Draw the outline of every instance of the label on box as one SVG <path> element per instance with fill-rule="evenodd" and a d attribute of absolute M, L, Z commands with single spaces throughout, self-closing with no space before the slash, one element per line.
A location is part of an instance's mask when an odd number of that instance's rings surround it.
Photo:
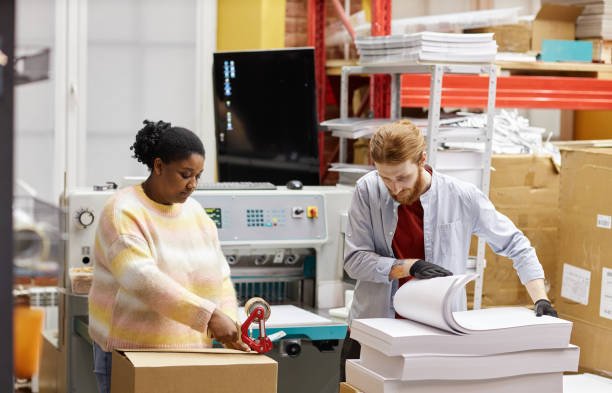
<path fill-rule="evenodd" d="M 612 319 L 612 268 L 603 268 L 602 271 L 601 296 L 600 303 L 600 316 L 608 319 Z"/>
<path fill-rule="evenodd" d="M 563 271 L 561 292 L 561 296 L 567 299 L 577 302 L 581 304 L 588 305 L 591 274 L 589 270 L 582 269 L 569 264 L 565 263 L 563 267 Z"/>
<path fill-rule="evenodd" d="M 608 229 L 612 229 L 612 216 L 598 214 L 597 217 L 597 224 L 596 224 L 598 228 Z"/>

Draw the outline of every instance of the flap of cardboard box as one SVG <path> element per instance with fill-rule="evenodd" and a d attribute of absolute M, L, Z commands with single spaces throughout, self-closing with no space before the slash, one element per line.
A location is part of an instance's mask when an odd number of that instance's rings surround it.
<path fill-rule="evenodd" d="M 569 22 L 575 22 L 576 20 L 581 14 L 584 8 L 580 6 L 570 6 L 554 4 L 543 4 L 540 9 L 536 16 L 535 20 L 551 20 Z"/>
<path fill-rule="evenodd" d="M 273 359 L 255 352 L 246 352 L 228 349 L 150 349 L 127 349 L 123 350 L 115 350 L 120 354 L 129 360 L 134 367 L 202 366 L 215 365 L 233 365 L 256 364 L 272 364 L 276 363 Z"/>

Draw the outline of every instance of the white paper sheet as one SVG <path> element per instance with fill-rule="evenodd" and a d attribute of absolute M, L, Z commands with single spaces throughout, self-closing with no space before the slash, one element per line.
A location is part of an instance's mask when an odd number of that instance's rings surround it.
<path fill-rule="evenodd" d="M 446 331 L 405 319 L 378 318 L 372 319 L 354 319 L 351 328 L 351 337 L 365 346 L 373 347 L 388 356 L 396 356 L 410 354 L 437 353 L 437 354 L 482 355 L 540 349 L 555 349 L 567 347 L 570 339 L 572 323 L 564 320 L 550 317 L 537 320 L 545 325 L 534 325 L 486 331 L 471 330 L 469 334 L 458 334 Z M 534 311 L 525 309 L 531 316 Z"/>
<path fill-rule="evenodd" d="M 448 276 L 422 280 L 414 279 L 406 283 L 396 292 L 393 303 L 396 312 L 405 318 L 416 321 L 448 331 L 452 331 L 444 315 L 445 305 L 449 295 L 457 280 L 461 278 L 460 276 Z"/>
<path fill-rule="evenodd" d="M 612 268 L 602 268 L 601 296 L 600 301 L 600 316 L 608 319 L 612 319 Z"/>
<path fill-rule="evenodd" d="M 396 293 L 393 304 L 396 312 L 404 318 L 457 334 L 471 334 L 480 332 L 524 327 L 528 328 L 540 325 L 565 325 L 568 321 L 548 316 L 536 317 L 532 310 L 522 307 L 502 307 L 474 310 L 463 310 L 455 311 L 451 308 L 457 303 L 455 297 L 461 294 L 466 284 L 475 278 L 476 274 L 467 274 L 435 278 L 426 280 L 412 280 L 403 285 Z"/>
<path fill-rule="evenodd" d="M 549 316 L 536 317 L 535 313 L 531 310 L 523 307 L 497 307 L 491 308 L 458 312 L 453 313 L 454 320 L 465 330 L 476 331 L 481 331 L 512 328 L 524 326 L 566 324 L 567 321 Z"/>
<path fill-rule="evenodd" d="M 322 325 L 331 323 L 331 320 L 292 305 L 276 305 L 271 307 L 271 312 L 270 317 L 266 322 L 266 328 L 278 328 L 296 326 L 311 326 Z M 238 317 L 241 322 L 246 321 L 246 315 L 243 307 L 240 307 L 238 311 Z"/>
<path fill-rule="evenodd" d="M 612 229 L 612 216 L 598 214 L 597 217 L 597 221 L 596 225 L 598 228 L 607 229 Z"/>

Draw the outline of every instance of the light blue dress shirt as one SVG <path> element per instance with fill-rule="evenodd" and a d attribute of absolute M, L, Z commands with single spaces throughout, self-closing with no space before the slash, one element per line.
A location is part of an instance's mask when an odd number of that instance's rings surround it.
<path fill-rule="evenodd" d="M 472 234 L 482 237 L 496 253 L 511 259 L 520 279 L 523 284 L 535 279 L 544 278 L 544 271 L 529 240 L 506 216 L 498 212 L 488 198 L 474 185 L 440 173 L 433 170 L 431 187 L 420 196 L 424 214 L 423 220 L 425 259 L 446 268 L 456 274 L 465 273 Z M 376 171 L 372 171 L 358 180 L 349 211 L 345 242 L 344 269 L 350 277 L 357 280 L 352 306 L 349 315 L 349 322 L 357 318 L 395 317 L 392 300 L 398 285 L 397 280 L 389 280 L 389 271 L 396 260 L 392 247 L 392 240 L 396 229 L 398 218 L 397 210 L 399 203 L 394 200 Z"/>

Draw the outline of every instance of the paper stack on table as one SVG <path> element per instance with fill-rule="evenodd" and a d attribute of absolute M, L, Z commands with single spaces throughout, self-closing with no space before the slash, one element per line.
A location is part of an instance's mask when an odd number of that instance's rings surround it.
<path fill-rule="evenodd" d="M 569 344 L 572 322 L 548 316 L 536 317 L 533 311 L 522 307 L 507 307 L 465 311 L 453 311 L 464 295 L 464 286 L 476 275 L 458 275 L 427 280 L 412 280 L 402 286 L 394 297 L 395 312 L 408 319 L 393 319 L 381 318 L 352 320 L 351 337 L 361 343 L 361 359 L 347 361 L 346 370 L 347 382 L 366 393 L 433 392 L 441 393 L 463 391 L 476 392 L 563 392 L 562 376 L 564 371 L 577 371 L 579 348 Z"/>

